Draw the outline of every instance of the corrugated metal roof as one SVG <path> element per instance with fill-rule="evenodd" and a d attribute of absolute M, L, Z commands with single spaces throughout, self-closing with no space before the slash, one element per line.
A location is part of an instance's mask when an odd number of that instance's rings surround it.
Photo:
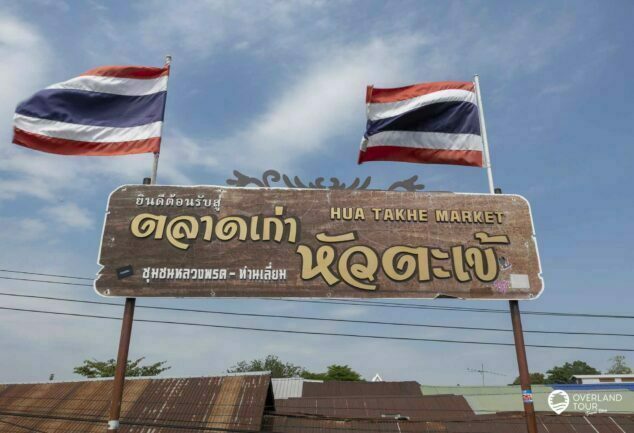
<path fill-rule="evenodd" d="M 302 415 L 365 419 L 381 419 L 385 417 L 393 418 L 398 415 L 412 419 L 424 419 L 428 420 L 460 418 L 475 415 L 466 401 L 462 396 L 449 395 L 424 397 L 421 393 L 419 384 L 413 381 L 405 382 L 355 382 L 333 381 L 321 383 L 303 383 L 303 398 L 292 397 L 285 399 L 276 400 L 276 413 Z"/>
<path fill-rule="evenodd" d="M 421 396 L 421 391 L 420 386 L 416 381 L 393 382 L 363 382 L 341 381 L 329 381 L 322 383 L 305 383 L 303 389 L 302 397 L 335 397 L 358 396 Z"/>
<path fill-rule="evenodd" d="M 306 382 L 321 383 L 324 381 L 316 380 L 309 380 L 301 378 L 273 378 L 272 380 L 273 393 L 276 400 L 285 399 L 293 397 L 302 397 L 303 384 Z"/>
<path fill-rule="evenodd" d="M 538 433 L 634 433 L 634 416 L 606 416 L 600 415 L 588 416 L 577 414 L 570 415 L 538 414 Z M 448 433 L 471 433 L 475 432 L 498 433 L 523 433 L 527 431 L 523 414 L 499 414 L 495 416 L 480 416 L 466 421 L 445 423 Z"/>
<path fill-rule="evenodd" d="M 396 416 L 407 417 L 413 420 L 436 420 L 457 419 L 475 415 L 466 401 L 462 396 L 447 395 L 443 396 L 420 396 L 416 397 L 404 396 L 328 397 L 312 398 L 313 397 L 292 398 L 276 401 L 276 414 L 295 414 L 328 417 L 368 419 L 395 418 Z"/>
<path fill-rule="evenodd" d="M 284 433 L 423 433 L 427 432 L 434 433 L 441 433 L 447 431 L 444 424 L 434 422 L 383 420 L 349 420 L 306 418 L 272 416 L 267 415 L 265 418 L 263 431 L 267 432 Z"/>
<path fill-rule="evenodd" d="M 173 433 L 189 431 L 193 428 L 237 429 L 247 431 L 260 431 L 265 406 L 273 403 L 269 376 L 258 375 L 252 376 L 213 377 L 170 379 L 146 379 L 126 381 L 121 414 L 121 433 Z M 107 423 L 112 381 L 100 381 L 4 385 L 0 385 L 0 433 L 24 433 L 30 431 L 52 433 L 82 433 L 103 432 Z"/>
<path fill-rule="evenodd" d="M 513 413 L 484 416 L 474 416 L 467 419 L 439 421 L 434 421 L 359 420 L 307 418 L 265 415 L 263 431 L 282 433 L 398 433 L 421 433 L 425 432 L 442 433 L 527 433 L 526 424 L 522 414 Z M 576 415 L 560 416 L 544 414 L 538 414 L 538 433 L 634 433 L 634 416 L 605 416 L 601 415 L 591 416 Z"/>

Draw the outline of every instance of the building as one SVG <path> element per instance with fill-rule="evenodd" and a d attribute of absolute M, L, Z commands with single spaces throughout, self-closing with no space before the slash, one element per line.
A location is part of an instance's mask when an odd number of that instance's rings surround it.
<path fill-rule="evenodd" d="M 588 384 L 611 383 L 634 383 L 634 374 L 601 374 L 597 375 L 574 375 L 573 377 L 577 384 Z"/>
<path fill-rule="evenodd" d="M 524 410 L 523 405 L 520 386 L 433 386 L 421 385 L 421 391 L 423 395 L 458 395 L 464 397 L 468 404 L 475 414 L 494 414 L 500 412 L 520 412 Z M 550 411 L 547 401 L 548 395 L 554 390 L 550 386 L 538 385 L 532 386 L 535 410 L 547 412 Z"/>
<path fill-rule="evenodd" d="M 191 432 L 242 433 L 467 433 L 526 433 L 525 421 L 521 412 L 505 412 L 478 414 L 468 399 L 477 393 L 473 391 L 464 396 L 455 393 L 433 394 L 428 387 L 421 387 L 417 382 L 328 382 L 293 380 L 278 380 L 278 398 L 274 398 L 274 383 L 268 374 L 244 374 L 219 377 L 153 378 L 134 378 L 127 380 L 123 397 L 120 433 L 186 433 Z M 112 379 L 66 382 L 51 382 L 27 384 L 0 384 L 0 433 L 103 433 L 106 429 L 112 384 Z M 558 416 L 551 412 L 539 412 L 539 433 L 634 433 L 634 416 L 621 413 L 592 415 L 568 414 Z M 508 392 L 505 398 L 512 400 Z"/>
<path fill-rule="evenodd" d="M 264 415 L 264 431 L 279 433 L 355 433 L 366 432 L 399 433 L 474 433 L 526 433 L 520 387 L 425 387 L 413 382 L 325 382 L 304 384 L 302 396 L 275 401 L 275 411 Z M 546 398 L 553 388 L 546 386 L 536 386 L 535 390 L 543 401 L 538 408 L 539 433 L 634 433 L 634 416 L 623 414 L 632 412 L 634 407 L 621 407 L 613 414 L 587 415 L 583 413 L 568 413 L 557 416 L 547 407 Z M 627 400 L 624 405 L 633 404 L 634 400 Z"/>

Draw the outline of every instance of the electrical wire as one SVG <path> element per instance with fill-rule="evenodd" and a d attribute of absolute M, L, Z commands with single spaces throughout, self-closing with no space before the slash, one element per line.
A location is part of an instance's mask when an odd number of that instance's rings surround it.
<path fill-rule="evenodd" d="M 348 414 L 354 412 L 377 412 L 394 413 L 398 411 L 411 410 L 418 412 L 467 413 L 475 416 L 474 409 L 461 409 L 445 407 L 434 407 L 421 408 L 397 406 L 365 407 L 359 407 L 355 408 L 338 406 L 330 403 L 339 400 L 347 402 L 366 399 L 375 400 L 377 396 L 353 397 L 298 397 L 297 400 L 311 401 L 315 406 L 300 405 L 282 403 L 278 400 L 280 404 L 276 409 L 276 413 L 280 415 L 292 415 L 301 413 L 305 415 L 320 415 L 312 412 L 300 412 L 296 410 L 313 411 L 322 411 L 330 409 L 339 410 L 346 410 Z M 169 406 L 185 406 L 189 408 L 202 407 L 214 407 L 214 415 L 208 415 L 212 418 L 230 416 L 235 414 L 235 408 L 256 407 L 261 407 L 261 404 L 250 404 L 244 401 L 238 404 L 222 403 L 201 400 L 197 402 L 186 402 L 170 401 L 165 404 Z M 42 400 L 59 401 L 60 397 L 40 397 L 14 396 L 12 397 L 0 397 L 0 411 L 5 400 L 14 401 L 33 400 L 37 402 Z M 437 399 L 438 404 L 442 406 L 442 395 L 421 395 L 417 397 L 411 396 L 393 396 L 385 397 L 391 400 L 405 399 L 409 402 L 412 398 L 431 399 Z M 111 400 L 101 399 L 74 398 L 65 396 L 62 400 L 72 402 L 76 401 L 80 402 L 99 403 L 108 405 Z M 86 411 L 85 407 L 73 409 L 67 407 L 55 410 L 67 414 L 72 414 L 77 411 Z M 42 409 L 50 409 L 51 405 L 41 405 L 25 402 L 29 408 Z M 486 408 L 478 407 L 476 411 L 494 413 L 499 412 L 499 408 Z M 610 414 L 634 415 L 634 411 L 612 410 Z M 516 397 L 521 402 L 520 394 L 485 394 L 477 394 L 477 396 L 503 395 Z M 122 403 L 134 404 L 137 400 L 129 400 L 123 399 Z M 219 412 L 215 408 L 230 408 L 223 412 Z M 457 398 L 468 396 L 461 395 L 451 395 Z M 21 404 L 9 402 L 13 407 Z M 350 414 L 346 417 L 354 417 Z M 100 410 L 98 407 L 93 410 Z"/>
<path fill-rule="evenodd" d="M 422 397 L 434 397 L 446 395 L 450 395 L 466 397 L 475 396 L 473 397 L 488 396 L 507 396 L 511 397 L 516 396 L 521 397 L 520 385 L 508 385 L 518 387 L 517 391 L 512 392 L 484 393 L 470 394 L 466 393 L 462 394 L 454 394 L 450 393 L 440 394 L 421 394 Z M 56 397 L 13 396 L 7 396 L 0 394 L 0 402 L 4 400 L 57 400 Z M 65 400 L 76 401 L 97 402 L 109 402 L 109 399 L 95 399 L 71 397 L 66 397 Z M 598 390 L 602 393 L 622 393 L 626 388 L 618 388 L 619 383 L 613 383 L 616 389 L 612 390 L 603 388 Z M 562 388 L 568 392 L 573 393 L 588 393 L 594 391 L 591 389 L 572 389 Z M 95 382 L 98 381 L 88 379 L 84 381 L 68 382 L 45 382 L 49 384 L 68 383 Z M 553 391 L 537 391 L 533 390 L 533 395 L 547 395 Z M 240 405 L 224 403 L 214 403 L 214 406 L 227 406 L 234 407 Z M 539 386 L 545 386 L 549 387 L 556 386 L 559 384 L 533 384 Z M 206 404 L 202 402 L 198 403 L 176 403 L 171 404 L 195 405 L 198 404 Z M 125 403 L 134 403 L 136 400 L 131 400 L 121 399 Z M 105 382 L 112 380 L 112 376 L 108 378 L 99 378 Z M 347 397 L 323 397 L 328 399 L 337 398 L 348 398 Z M 412 396 L 405 395 L 397 397 L 420 397 L 418 396 Z M 446 409 L 439 409 L 429 408 L 428 410 L 440 410 L 444 411 Z M 125 380 L 148 380 L 146 379 L 131 379 L 129 378 Z M 156 378 L 160 380 L 170 380 L 167 378 Z M 450 387 L 440 386 L 437 388 L 452 388 Z M 626 411 L 623 413 L 634 413 L 634 411 Z M 458 387 L 461 388 L 470 388 L 470 386 Z M 307 397 L 310 398 L 322 398 L 320 397 Z M 297 408 L 305 408 L 303 405 Z M 290 397 L 293 398 L 304 398 L 302 397 Z M 482 409 L 485 410 L 495 410 L 493 409 Z M 628 393 L 633 391 L 624 391 Z M 288 407 L 296 407 L 294 406 L 285 406 Z"/>
<path fill-rule="evenodd" d="M 319 321 L 358 324 L 366 324 L 390 326 L 417 327 L 442 329 L 465 330 L 496 332 L 513 332 L 513 329 L 476 327 L 449 325 L 396 322 L 376 321 L 303 316 L 266 314 L 258 313 L 243 313 L 212 310 L 154 306 L 148 305 L 136 305 L 136 308 L 144 309 L 168 311 L 201 313 L 245 317 L 266 318 Z M 112 302 L 83 300 L 71 298 L 63 298 L 57 297 L 0 292 L 0 296 L 34 299 L 108 306 L 122 307 L 124 304 Z M 634 334 L 574 331 L 563 331 L 524 330 L 525 333 L 567 335 L 604 336 L 629 337 L 634 337 Z"/>
<path fill-rule="evenodd" d="M 439 343 L 462 344 L 484 345 L 495 346 L 515 346 L 514 343 L 491 342 L 485 341 L 439 339 L 373 335 L 363 334 L 341 333 L 335 333 L 312 331 L 302 331 L 268 328 L 248 327 L 201 323 L 143 319 L 135 319 L 135 322 L 176 325 L 238 330 L 249 331 L 278 333 L 321 336 L 347 337 L 354 338 L 387 340 L 400 341 L 435 342 Z M 13 311 L 74 317 L 114 320 L 121 321 L 120 317 L 60 312 L 45 310 L 26 309 L 9 307 L 0 307 L 0 309 Z M 564 346 L 548 345 L 526 344 L 526 347 L 538 348 L 572 350 L 606 351 L 617 352 L 634 352 L 634 349 L 624 348 L 613 348 L 582 346 Z"/>
<path fill-rule="evenodd" d="M 439 305 L 434 306 L 412 303 L 407 303 L 367 300 L 349 299 L 330 299 L 326 300 L 275 298 L 248 298 L 261 300 L 321 304 L 355 305 L 368 307 L 418 309 L 480 313 L 505 314 L 509 314 L 509 310 L 501 309 L 466 307 L 443 306 Z M 532 315 L 562 317 L 599 318 L 616 319 L 634 319 L 634 315 L 608 314 L 582 313 L 575 313 L 543 311 L 523 310 L 522 315 Z M 86 284 L 24 278 L 20 278 L 0 276 L 0 279 L 41 283 L 50 284 L 60 284 L 93 288 L 93 284 Z M 66 278 L 73 278 L 85 280 L 95 280 L 85 277 L 63 277 Z M 2 272 L 7 272 L 26 273 L 26 271 L 0 270 Z M 39 273 L 36 275 L 47 276 L 57 276 L 53 274 L 43 274 Z M 246 299 L 240 298 L 228 297 L 222 299 Z"/>
<path fill-rule="evenodd" d="M 84 280 L 93 281 L 94 278 L 83 277 L 63 275 L 53 274 L 40 273 L 36 272 L 22 271 L 3 269 L 0 269 L 0 272 L 13 273 L 29 275 L 43 276 L 61 278 L 71 279 Z"/>
<path fill-rule="evenodd" d="M 69 285 L 73 286 L 92 287 L 92 285 L 89 285 L 80 283 L 62 282 L 46 280 L 39 280 L 35 279 L 23 278 L 10 277 L 0 276 L 0 279 L 6 280 L 21 281 L 33 282 L 53 284 Z"/>
<path fill-rule="evenodd" d="M 281 418 L 320 421 L 346 422 L 350 424 L 359 423 L 374 424 L 378 426 L 389 424 L 397 424 L 409 425 L 434 423 L 475 425 L 479 424 L 508 425 L 517 425 L 525 422 L 522 417 L 509 415 L 497 416 L 493 419 L 485 414 L 483 419 L 437 420 L 396 420 L 386 419 L 348 418 L 344 419 L 331 417 L 298 415 L 264 414 L 272 418 Z M 119 420 L 121 425 L 163 428 L 175 428 L 179 429 L 239 433 L 253 432 L 253 430 L 236 429 L 228 427 L 211 427 L 200 425 L 194 426 L 190 424 L 174 424 L 167 420 L 147 422 L 148 418 L 142 418 L 135 420 L 124 419 Z M 0 415 L 8 416 L 52 420 L 60 420 L 89 423 L 106 423 L 105 417 L 92 418 L 62 415 L 34 413 L 35 412 L 0 411 Z M 300 429 L 327 429 L 331 431 L 343 430 L 348 431 L 383 432 L 386 429 L 370 429 L 366 427 L 359 429 L 351 426 L 337 427 L 326 425 L 301 425 Z M 571 425 L 565 417 L 552 418 L 548 420 L 548 424 Z M 634 423 L 625 423 L 620 420 L 619 425 L 624 426 L 634 425 Z M 443 432 L 447 430 L 424 430 L 428 432 Z M 471 433 L 488 433 L 483 431 L 470 430 Z M 539 415 L 543 422 L 543 418 L 552 417 L 549 415 Z M 274 430 L 265 430 L 271 433 L 281 433 Z M 171 422 L 188 422 L 183 420 Z M 571 416 L 570 419 L 576 419 L 576 416 Z M 629 417 L 623 416 L 629 421 Z M 213 422 L 207 424 L 218 424 Z M 284 427 L 294 427 L 290 425 Z"/>
<path fill-rule="evenodd" d="M 288 299 L 276 298 L 256 298 L 263 300 L 306 303 L 327 304 L 354 305 L 370 307 L 393 308 L 416 309 L 469 312 L 477 313 L 509 314 L 509 310 L 501 309 L 463 307 L 441 306 L 437 306 L 391 302 L 367 300 L 364 301 L 340 299 L 318 300 Z M 633 315 L 598 314 L 584 313 L 548 312 L 542 311 L 522 310 L 522 315 L 538 315 L 543 316 L 566 317 L 598 318 L 619 319 L 634 319 Z"/>

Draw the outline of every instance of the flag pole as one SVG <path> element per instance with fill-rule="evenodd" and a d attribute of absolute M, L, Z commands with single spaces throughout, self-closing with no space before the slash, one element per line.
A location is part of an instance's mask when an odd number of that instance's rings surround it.
<path fill-rule="evenodd" d="M 150 184 L 156 184 L 157 178 L 157 174 L 159 159 L 160 153 L 156 151 L 153 155 L 153 163 L 152 167 L 151 180 Z"/>
<path fill-rule="evenodd" d="M 495 192 L 490 155 L 487 135 L 485 121 L 484 113 L 480 89 L 479 79 L 479 75 L 474 75 L 474 80 L 477 102 L 478 112 L 480 125 L 481 135 L 483 143 L 484 157 L 484 162 L 487 172 L 489 191 L 493 195 Z"/>
<path fill-rule="evenodd" d="M 523 403 L 528 433 L 538 433 L 536 417 L 532 395 L 532 391 L 528 366 L 519 305 L 518 300 L 510 300 L 509 304 L 519 373 Z M 484 161 L 487 171 L 489 190 L 491 194 L 502 194 L 501 188 L 496 189 L 494 185 L 493 179 L 491 162 L 482 101 L 479 80 L 479 75 L 475 74 L 474 80 L 477 102 L 481 134 L 483 143 Z"/>
<path fill-rule="evenodd" d="M 157 173 L 160 154 L 158 151 L 153 154 L 153 163 L 151 177 L 151 184 L 156 184 L 157 180 Z M 164 67 L 169 68 L 171 64 L 172 58 L 170 55 L 166 55 L 165 60 Z M 162 140 L 163 127 L 163 123 L 162 122 L 161 127 L 160 135 Z M 168 75 L 168 82 L 169 80 L 169 73 Z"/>
<path fill-rule="evenodd" d="M 122 402 L 131 337 L 136 302 L 136 298 L 127 297 L 125 303 L 116 364 L 113 382 L 113 386 L 107 431 L 109 433 L 118 433 L 120 425 L 120 418 Z M 155 184 L 157 179 L 157 172 L 160 153 L 156 151 L 153 155 L 153 161 L 151 177 L 143 179 L 143 184 L 148 185 Z M 169 55 L 165 57 L 165 67 L 169 67 L 172 59 Z M 161 124 L 160 136 L 162 140 L 163 124 Z"/>

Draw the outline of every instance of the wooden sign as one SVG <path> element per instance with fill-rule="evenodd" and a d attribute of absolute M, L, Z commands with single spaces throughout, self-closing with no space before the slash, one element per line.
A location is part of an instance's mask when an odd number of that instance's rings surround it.
<path fill-rule="evenodd" d="M 153 297 L 303 297 L 370 298 L 421 298 L 452 297 L 472 299 L 534 299 L 542 292 L 543 284 L 529 205 L 522 196 L 506 195 L 301 189 L 235 188 L 211 186 L 180 187 L 174 186 L 126 185 L 111 193 L 104 229 L 99 262 L 103 267 L 95 283 L 96 292 L 106 296 Z"/>

